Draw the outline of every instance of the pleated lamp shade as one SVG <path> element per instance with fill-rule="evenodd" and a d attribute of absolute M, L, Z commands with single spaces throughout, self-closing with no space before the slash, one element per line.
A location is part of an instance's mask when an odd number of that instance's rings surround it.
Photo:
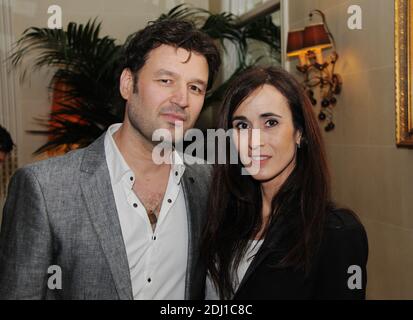
<path fill-rule="evenodd" d="M 304 29 L 303 36 L 303 48 L 304 48 L 308 50 L 312 48 L 315 49 L 323 49 L 332 47 L 332 45 L 329 37 L 325 29 L 324 24 L 315 24 L 317 25 L 312 25 L 308 26 Z"/>

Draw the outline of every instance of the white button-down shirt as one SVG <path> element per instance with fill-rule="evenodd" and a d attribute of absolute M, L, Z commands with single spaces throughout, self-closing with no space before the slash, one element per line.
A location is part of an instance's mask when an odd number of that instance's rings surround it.
<path fill-rule="evenodd" d="M 134 299 L 154 299 L 159 300 L 164 299 L 179 300 L 185 298 L 185 287 L 188 253 L 188 227 L 186 207 L 181 183 L 180 183 L 185 167 L 180 157 L 175 150 L 172 154 L 172 164 L 166 191 L 161 206 L 157 224 L 155 230 L 153 231 L 145 208 L 132 189 L 135 179 L 134 174 L 124 159 L 113 139 L 113 134 L 120 128 L 121 124 L 113 124 L 107 131 L 104 142 L 106 158 L 123 237 L 126 249 Z"/>

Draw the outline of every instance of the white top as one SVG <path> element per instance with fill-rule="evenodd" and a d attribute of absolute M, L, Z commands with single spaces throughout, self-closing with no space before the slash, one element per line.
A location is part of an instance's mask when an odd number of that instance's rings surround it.
<path fill-rule="evenodd" d="M 237 275 L 234 279 L 234 283 L 233 284 L 235 292 L 236 292 L 239 286 L 255 255 L 258 251 L 262 244 L 263 240 L 253 240 L 249 242 L 249 246 L 247 250 L 246 254 L 241 260 L 237 270 Z M 206 287 L 205 300 L 219 300 L 219 293 L 212 280 L 208 274 L 206 282 Z"/>
<path fill-rule="evenodd" d="M 124 242 L 126 249 L 134 299 L 177 300 L 185 299 L 185 284 L 187 265 L 188 243 L 188 227 L 186 207 L 182 187 L 180 183 L 185 167 L 177 152 L 172 153 L 172 159 L 177 161 L 172 163 L 167 187 L 161 207 L 155 231 L 153 231 L 145 208 L 132 189 L 135 178 L 134 173 L 127 164 L 113 139 L 113 134 L 120 128 L 121 124 L 115 124 L 110 126 L 106 134 L 104 143 L 106 158 Z"/>

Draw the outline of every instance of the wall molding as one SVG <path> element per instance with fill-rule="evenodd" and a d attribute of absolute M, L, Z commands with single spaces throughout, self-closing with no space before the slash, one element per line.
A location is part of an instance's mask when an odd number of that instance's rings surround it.
<path fill-rule="evenodd" d="M 12 48 L 14 41 L 14 35 L 12 25 L 12 0 L 0 0 L 0 124 L 9 131 L 15 144 L 19 145 L 20 124 L 20 120 L 16 96 L 16 82 L 15 73 L 11 71 L 11 67 L 7 58 Z M 0 165 L 0 205 L 3 206 L 4 200 L 7 190 L 7 186 L 11 176 L 18 167 L 17 147 L 15 147 L 9 157 L 4 163 Z"/>

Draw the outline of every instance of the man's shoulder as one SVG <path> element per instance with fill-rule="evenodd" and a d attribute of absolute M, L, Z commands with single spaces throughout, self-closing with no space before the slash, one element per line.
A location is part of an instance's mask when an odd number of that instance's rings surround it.
<path fill-rule="evenodd" d="M 26 165 L 16 171 L 16 174 L 31 173 L 40 178 L 51 175 L 56 174 L 61 175 L 73 174 L 75 170 L 79 170 L 82 161 L 85 149 L 79 149 L 71 151 L 64 155 L 58 156 L 35 162 Z"/>
<path fill-rule="evenodd" d="M 210 179 L 212 173 L 213 165 L 204 160 L 204 159 L 192 156 L 188 154 L 184 154 L 183 159 L 186 168 L 189 168 L 189 170 L 194 172 L 194 174 L 198 176 L 202 176 L 208 179 Z"/>

